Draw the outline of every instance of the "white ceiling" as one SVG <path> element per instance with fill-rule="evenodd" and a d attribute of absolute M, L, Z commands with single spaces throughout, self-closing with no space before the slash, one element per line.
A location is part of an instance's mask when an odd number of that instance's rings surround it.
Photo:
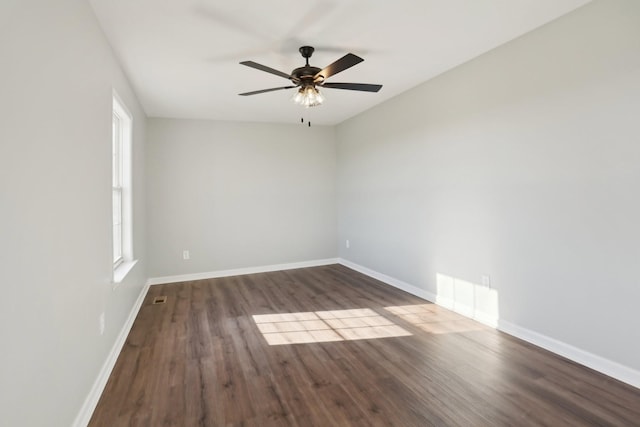
<path fill-rule="evenodd" d="M 588 2 L 584 0 L 274 0 L 90 0 L 102 27 L 121 62 L 148 116 L 159 117 L 294 123 L 304 116 L 317 124 L 337 124 L 437 75 L 538 27 Z M 323 106 L 305 109 L 290 102 L 293 90 L 278 91 L 241 98 L 237 93 L 288 85 L 288 81 L 280 77 L 241 65 L 240 61 L 251 60 L 288 73 L 305 63 L 297 50 L 302 44 L 317 47 L 310 64 L 322 68 L 351 51 L 366 61 L 332 77 L 327 81 L 384 84 L 379 93 L 323 89 L 326 100 Z"/>

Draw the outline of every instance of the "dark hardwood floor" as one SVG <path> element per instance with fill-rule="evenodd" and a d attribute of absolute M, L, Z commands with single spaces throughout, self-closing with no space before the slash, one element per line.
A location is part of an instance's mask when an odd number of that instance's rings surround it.
<path fill-rule="evenodd" d="M 473 322 L 454 313 L 338 265 L 155 286 L 150 289 L 92 419 L 91 426 L 427 426 L 640 426 L 640 391 L 515 338 Z M 152 305 L 153 297 L 167 295 L 167 303 Z"/>

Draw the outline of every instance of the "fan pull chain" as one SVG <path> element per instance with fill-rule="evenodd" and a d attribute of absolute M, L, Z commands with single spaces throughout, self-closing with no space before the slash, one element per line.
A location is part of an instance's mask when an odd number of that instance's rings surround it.
<path fill-rule="evenodd" d="M 310 121 L 307 121 L 308 127 L 311 127 L 311 125 Z M 302 116 L 301 121 L 301 123 L 304 124 L 304 119 Z"/>

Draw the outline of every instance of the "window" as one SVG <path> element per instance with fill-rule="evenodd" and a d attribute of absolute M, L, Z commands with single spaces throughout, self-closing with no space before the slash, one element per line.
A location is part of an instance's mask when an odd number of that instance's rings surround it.
<path fill-rule="evenodd" d="M 114 282 L 120 282 L 135 263 L 133 259 L 132 242 L 131 185 L 132 122 L 132 117 L 115 92 L 114 91 L 113 102 L 112 131 L 112 230 Z"/>

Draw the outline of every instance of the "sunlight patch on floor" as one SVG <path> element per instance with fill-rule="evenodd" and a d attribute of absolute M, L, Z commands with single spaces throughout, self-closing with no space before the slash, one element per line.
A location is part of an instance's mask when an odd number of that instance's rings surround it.
<path fill-rule="evenodd" d="M 348 310 L 338 310 L 311 312 L 253 315 L 254 321 L 269 345 L 296 344 L 382 338 L 408 336 L 412 334 L 370 309 L 350 309 Z"/>
<path fill-rule="evenodd" d="M 440 308 L 434 304 L 420 304 L 416 305 L 395 306 L 385 307 L 385 309 L 412 324 L 427 332 L 434 334 L 456 333 L 483 330 L 488 328 L 484 325 L 470 319 L 466 319 L 459 315 L 448 310 Z"/>

